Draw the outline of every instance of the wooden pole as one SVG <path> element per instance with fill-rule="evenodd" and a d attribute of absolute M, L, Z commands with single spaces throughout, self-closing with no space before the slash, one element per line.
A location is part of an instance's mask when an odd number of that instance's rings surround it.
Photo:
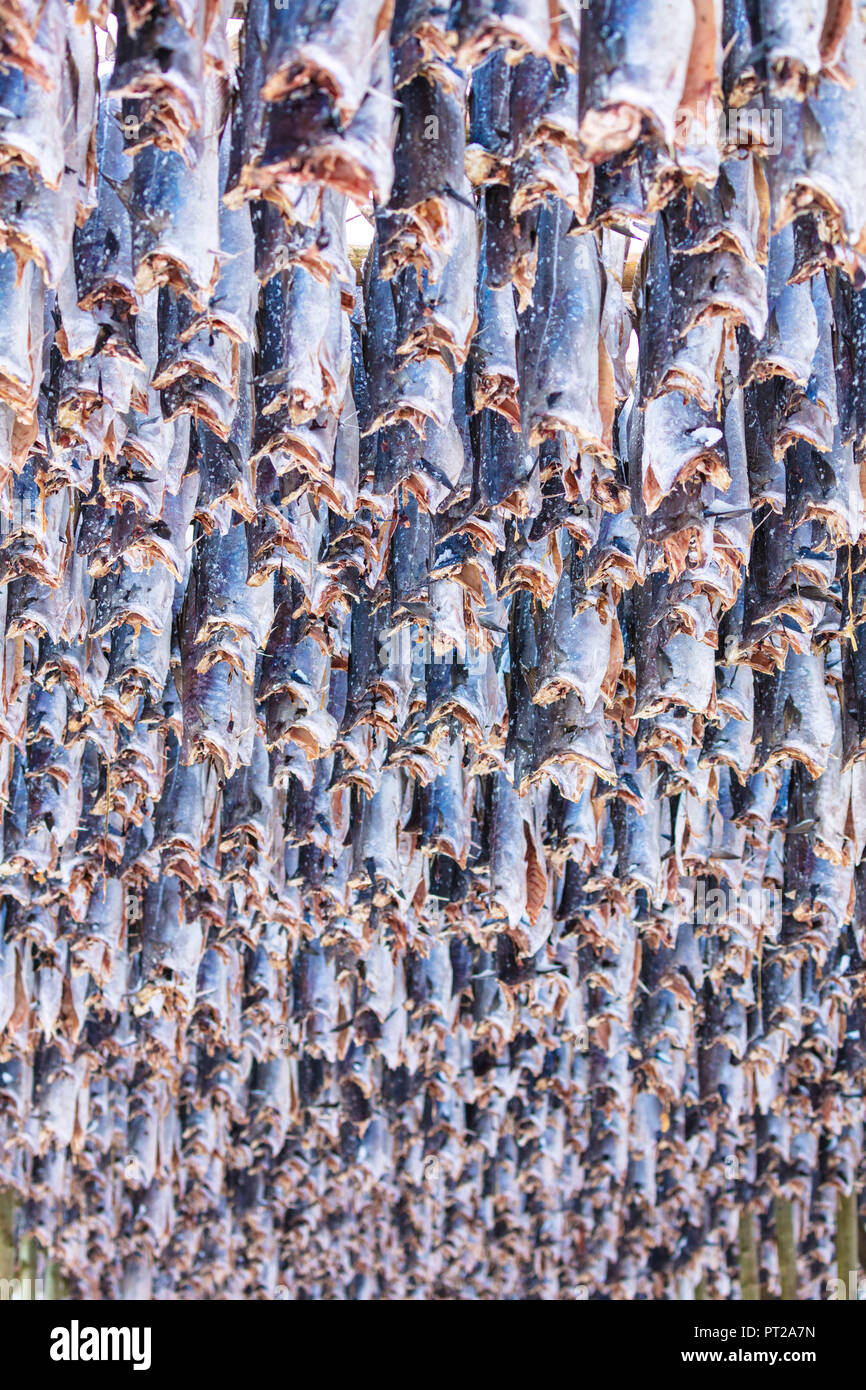
<path fill-rule="evenodd" d="M 836 1239 L 837 1273 L 847 1292 L 852 1272 L 856 1283 L 859 1266 L 857 1203 L 856 1191 L 850 1193 L 837 1195 L 837 1226 Z"/>
<path fill-rule="evenodd" d="M 15 1200 L 15 1193 L 11 1190 L 0 1191 L 0 1277 L 8 1280 L 14 1278 L 15 1270 L 14 1222 Z"/>
<path fill-rule="evenodd" d="M 775 1220 L 781 1282 L 781 1296 L 783 1301 L 796 1301 L 798 1297 L 797 1282 L 796 1245 L 794 1231 L 793 1209 L 790 1201 L 778 1196 L 775 1200 Z"/>
<path fill-rule="evenodd" d="M 32 1236 L 27 1238 L 20 1243 L 19 1267 L 19 1274 L 22 1284 L 22 1296 L 32 1300 L 36 1298 L 36 1281 L 38 1274 L 38 1249 L 36 1240 Z M 26 1285 L 25 1280 L 29 1281 Z"/>
<path fill-rule="evenodd" d="M 753 1216 L 747 1208 L 742 1210 L 739 1223 L 739 1253 L 741 1293 L 744 1301 L 759 1301 L 761 1297 L 760 1279 L 758 1257 Z"/>
<path fill-rule="evenodd" d="M 68 1282 L 56 1260 L 51 1258 L 46 1265 L 44 1295 L 46 1300 L 56 1301 L 68 1298 Z"/>

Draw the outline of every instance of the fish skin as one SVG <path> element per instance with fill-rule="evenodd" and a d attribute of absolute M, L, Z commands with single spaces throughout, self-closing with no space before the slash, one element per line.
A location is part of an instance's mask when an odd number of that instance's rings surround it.
<path fill-rule="evenodd" d="M 261 96 L 268 103 L 290 99 L 294 91 L 313 86 L 326 93 L 332 102 L 340 126 L 346 126 L 357 112 L 369 83 L 376 51 L 386 41 L 393 10 L 393 0 L 363 0 L 360 8 L 349 0 L 340 0 L 320 15 L 310 12 L 308 6 L 294 1 L 288 6 L 278 10 L 271 17 Z"/>
<path fill-rule="evenodd" d="M 204 69 L 202 43 L 204 32 L 204 8 L 197 11 L 191 26 L 187 26 L 171 6 L 153 6 L 143 23 L 130 24 L 127 7 L 123 6 L 118 17 L 117 47 L 109 91 L 115 98 L 125 99 L 124 117 L 130 118 L 131 143 L 136 147 L 152 144 L 164 150 L 173 150 L 188 162 L 192 162 L 195 132 L 205 118 L 203 95 Z"/>
<path fill-rule="evenodd" d="M 684 85 L 695 20 L 693 7 L 674 0 L 654 0 L 650 8 L 636 8 L 625 0 L 619 0 L 602 11 L 591 9 L 581 16 L 581 37 L 580 138 L 588 157 L 597 163 L 631 146 L 639 135 L 643 118 L 648 120 L 650 127 L 669 146 L 673 144 L 675 113 Z M 671 38 L 663 53 L 653 44 L 652 34 L 664 32 Z"/>
<path fill-rule="evenodd" d="M 531 446 L 555 429 L 573 431 L 583 448 L 592 453 L 608 454 L 610 446 L 598 404 L 598 344 L 601 308 L 601 276 L 597 251 L 591 237 L 569 237 L 562 205 L 554 211 L 543 210 L 538 223 L 538 260 L 533 305 L 520 318 L 521 423 Z"/>

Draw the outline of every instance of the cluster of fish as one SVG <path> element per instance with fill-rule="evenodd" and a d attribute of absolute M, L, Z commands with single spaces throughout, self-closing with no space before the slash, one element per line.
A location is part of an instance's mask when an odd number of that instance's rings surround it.
<path fill-rule="evenodd" d="M 866 1075 L 866 512 L 866 14 L 847 0 L 113 0 L 1 0 L 0 42 L 0 1183 L 19 1193 L 18 1236 L 36 1236 L 85 1297 L 625 1298 L 738 1297 L 738 1222 L 753 1217 L 765 1288 L 779 1292 L 776 1199 L 791 1203 L 799 1296 L 816 1298 L 834 1270 L 835 1199 L 863 1182 L 863 1082 Z M 376 229 L 365 255 L 348 243 L 355 209 Z"/>

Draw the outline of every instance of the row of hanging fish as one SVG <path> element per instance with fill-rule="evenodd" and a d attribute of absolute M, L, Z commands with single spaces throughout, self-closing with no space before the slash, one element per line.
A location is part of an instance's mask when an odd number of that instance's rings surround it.
<path fill-rule="evenodd" d="M 738 1221 L 754 1215 L 764 1287 L 780 1292 L 774 1199 L 792 1203 L 799 1297 L 820 1298 L 834 1272 L 835 1197 L 862 1186 L 866 1011 L 866 258 L 866 14 L 838 0 L 453 0 L 8 0 L 0 39 L 0 1184 L 18 1193 L 17 1236 L 34 1235 L 85 1298 L 638 1298 L 739 1297 Z"/>

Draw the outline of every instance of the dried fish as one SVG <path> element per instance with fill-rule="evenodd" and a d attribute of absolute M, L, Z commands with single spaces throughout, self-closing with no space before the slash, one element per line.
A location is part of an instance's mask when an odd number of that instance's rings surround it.
<path fill-rule="evenodd" d="M 753 1217 L 762 1296 L 822 1298 L 835 1271 L 834 1214 L 862 1188 L 866 907 L 866 252 L 860 163 L 866 34 L 851 5 L 740 0 L 563 0 L 248 0 L 8 1 L 0 25 L 0 1183 L 16 1206 L 15 1235 L 44 1247 L 78 1298 L 454 1298 L 639 1300 L 744 1297 L 737 1237 Z M 798 1211 L 782 1262 L 784 1204 Z"/>

